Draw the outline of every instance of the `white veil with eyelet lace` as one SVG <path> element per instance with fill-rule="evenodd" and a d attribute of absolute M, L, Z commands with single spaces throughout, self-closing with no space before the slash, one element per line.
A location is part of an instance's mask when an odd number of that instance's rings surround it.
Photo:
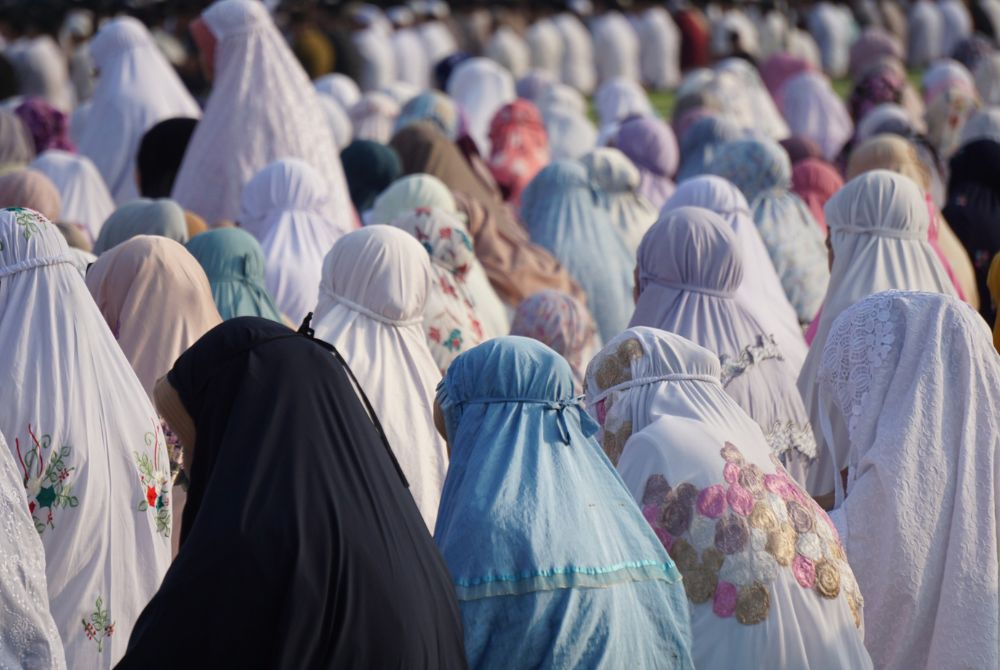
<path fill-rule="evenodd" d="M 1000 647 L 998 601 L 998 536 L 1000 532 L 1000 364 L 988 328 L 976 312 L 954 297 L 931 293 L 888 291 L 865 298 L 839 315 L 830 332 L 818 372 L 820 412 L 837 470 L 848 469 L 846 496 L 833 514 L 866 603 L 866 642 L 877 668 L 992 667 Z"/>

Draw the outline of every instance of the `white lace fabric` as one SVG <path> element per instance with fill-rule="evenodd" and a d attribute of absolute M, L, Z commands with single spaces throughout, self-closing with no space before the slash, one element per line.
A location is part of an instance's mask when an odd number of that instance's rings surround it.
<path fill-rule="evenodd" d="M 819 371 L 820 405 L 837 469 L 849 468 L 845 500 L 833 514 L 866 602 L 866 642 L 877 668 L 993 667 L 1000 644 L 1000 606 L 998 602 L 998 494 L 1000 427 L 1000 365 L 987 327 L 975 312 L 955 298 L 931 293 L 889 291 L 868 297 L 844 312 L 833 325 Z"/>

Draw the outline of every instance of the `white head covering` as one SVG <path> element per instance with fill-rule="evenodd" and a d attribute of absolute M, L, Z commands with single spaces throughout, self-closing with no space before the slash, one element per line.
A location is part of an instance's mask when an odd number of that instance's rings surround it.
<path fill-rule="evenodd" d="M 998 537 L 997 506 L 999 473 L 997 416 L 1000 411 L 1000 368 L 989 330 L 978 314 L 957 299 L 935 294 L 891 291 L 867 297 L 845 311 L 832 326 L 819 370 L 821 415 L 837 444 L 837 469 L 848 468 L 846 499 L 833 514 L 866 602 L 866 644 L 879 668 L 992 667 L 1000 644 L 1000 609 L 998 605 Z"/>
<path fill-rule="evenodd" d="M 431 67 L 419 36 L 416 30 L 412 28 L 402 28 L 395 31 L 391 37 L 391 43 L 395 60 L 395 71 L 397 80 L 414 86 L 421 90 L 429 88 Z"/>
<path fill-rule="evenodd" d="M 459 65 L 448 79 L 447 92 L 464 115 L 468 124 L 468 132 L 475 141 L 480 153 L 486 156 L 490 155 L 489 127 L 495 114 L 500 108 L 516 99 L 514 81 L 510 73 L 498 64 L 486 58 L 470 58 Z"/>
<path fill-rule="evenodd" d="M 715 212 L 729 224 L 735 234 L 743 261 L 743 278 L 736 291 L 736 298 L 756 316 L 768 334 L 773 335 L 784 357 L 797 374 L 801 368 L 808 350 L 796 313 L 785 293 L 766 247 L 755 225 L 746 199 L 736 186 L 718 176 L 700 176 L 681 183 L 663 208 L 661 214 L 686 206 L 700 207 Z"/>
<path fill-rule="evenodd" d="M 334 73 L 317 78 L 313 83 L 315 90 L 319 93 L 331 96 L 338 102 L 343 109 L 349 109 L 361 98 L 361 92 L 354 80 L 341 73 Z"/>
<path fill-rule="evenodd" d="M 852 136 L 854 129 L 850 115 L 842 100 L 833 89 L 829 80 L 825 75 L 817 72 L 803 72 L 790 79 L 781 90 L 782 106 L 789 130 L 793 136 L 809 138 L 821 148 L 824 158 L 829 161 L 835 160 Z"/>
<path fill-rule="evenodd" d="M 453 34 L 441 20 L 431 20 L 420 24 L 417 29 L 426 57 L 428 64 L 432 69 L 440 61 L 458 51 L 458 45 Z"/>
<path fill-rule="evenodd" d="M 564 47 L 562 37 L 554 22 L 548 18 L 541 18 L 534 23 L 526 30 L 526 40 L 529 45 L 532 68 L 554 75 L 557 79 L 561 76 Z"/>
<path fill-rule="evenodd" d="M 200 109 L 154 42 L 146 27 L 136 19 L 122 16 L 102 26 L 90 44 L 90 53 L 100 74 L 93 94 L 79 141 L 79 152 L 93 161 L 118 205 L 139 196 L 135 179 L 135 158 L 144 133 L 161 121 L 176 117 L 198 118 Z"/>
<path fill-rule="evenodd" d="M 939 7 L 943 30 L 942 43 L 942 54 L 951 55 L 958 44 L 964 39 L 968 38 L 973 33 L 973 21 L 968 8 L 959 0 L 940 0 Z"/>
<path fill-rule="evenodd" d="M 831 326 L 839 314 L 862 298 L 889 289 L 932 291 L 955 296 L 953 286 L 927 239 L 930 216 L 923 192 L 916 183 L 904 176 L 884 170 L 872 170 L 852 179 L 826 203 L 825 212 L 834 259 L 817 331 L 798 381 L 799 388 L 810 414 L 817 439 L 818 455 L 805 483 L 812 495 L 823 495 L 832 492 L 835 476 L 834 465 L 821 433 L 816 374 Z"/>
<path fill-rule="evenodd" d="M 750 122 L 741 126 L 773 139 L 780 140 L 790 136 L 789 128 L 774 102 L 756 68 L 747 61 L 739 58 L 729 58 L 716 65 L 714 70 L 721 75 L 727 73 L 735 77 L 734 85 L 723 88 L 727 94 L 719 98 L 728 114 L 738 116 L 734 110 L 739 108 L 749 115 Z"/>
<path fill-rule="evenodd" d="M 607 139 L 614 131 L 620 122 L 630 117 L 637 116 L 652 116 L 654 112 L 648 96 L 636 80 L 617 77 L 609 79 L 604 79 L 594 98 L 594 102 L 601 126 L 601 136 Z"/>
<path fill-rule="evenodd" d="M 1000 53 L 993 53 L 982 58 L 975 68 L 974 77 L 974 82 L 984 105 L 991 106 L 1000 105 Z"/>
<path fill-rule="evenodd" d="M 484 55 L 501 65 L 509 71 L 513 77 L 519 78 L 525 75 L 531 68 L 531 52 L 524 39 L 508 26 L 502 26 L 494 32 L 486 47 Z"/>
<path fill-rule="evenodd" d="M 595 61 L 599 82 L 603 84 L 613 79 L 621 79 L 638 83 L 641 77 L 640 70 L 640 48 L 637 34 L 627 19 L 619 11 L 609 11 L 591 21 L 591 28 Z"/>
<path fill-rule="evenodd" d="M 371 91 L 362 95 L 358 102 L 348 111 L 353 129 L 353 138 L 370 140 L 384 144 L 388 143 L 392 136 L 396 120 L 400 112 L 400 105 L 391 97 L 383 92 Z"/>
<path fill-rule="evenodd" d="M 0 338 L 7 352 L 0 364 L 0 428 L 19 467 L 26 487 L 28 509 L 44 546 L 50 608 L 64 645 L 68 667 L 110 669 L 124 653 L 133 624 L 159 585 L 170 563 L 170 473 L 167 451 L 156 412 L 103 319 L 70 258 L 61 232 L 32 210 L 10 209 L 0 212 Z"/>
<path fill-rule="evenodd" d="M 465 216 L 459 213 L 456 201 L 452 193 L 442 181 L 432 175 L 418 173 L 399 178 L 377 197 L 369 216 L 368 224 L 391 224 L 394 220 L 419 208 L 436 209 L 462 220 Z M 466 280 L 466 285 L 474 300 L 476 312 L 480 320 L 485 339 L 506 335 L 509 331 L 510 321 L 507 310 L 492 286 L 481 263 L 476 258 L 472 258 Z"/>
<path fill-rule="evenodd" d="M 654 207 L 639 191 L 641 176 L 637 167 L 618 149 L 607 147 L 599 147 L 583 157 L 581 161 L 587 169 L 591 181 L 601 192 L 602 197 L 601 201 L 608 211 L 612 222 L 623 239 L 631 254 L 635 254 L 644 235 L 657 219 L 658 213 Z"/>
<path fill-rule="evenodd" d="M 644 238 L 638 253 L 639 298 L 629 326 L 648 326 L 681 335 L 716 353 L 722 362 L 722 384 L 725 389 L 761 427 L 772 450 L 799 480 L 804 475 L 807 462 L 815 457 L 815 441 L 804 406 L 795 386 L 796 370 L 786 361 L 773 335 L 767 332 L 755 314 L 734 297 L 742 280 L 744 264 L 737 240 L 729 225 L 712 211 L 694 207 L 681 207 L 663 215 Z"/>
<path fill-rule="evenodd" d="M 759 427 L 727 395 L 719 382 L 720 366 L 714 354 L 678 336 L 649 328 L 631 328 L 612 340 L 588 367 L 586 402 L 602 426 L 602 437 L 627 487 L 682 573 L 691 608 L 694 664 L 700 668 L 754 667 L 769 668 L 872 668 L 860 634 L 862 599 L 831 521 L 791 479 L 771 453 Z"/>
<path fill-rule="evenodd" d="M 598 132 L 587 116 L 578 112 L 562 109 L 551 109 L 542 113 L 549 142 L 551 161 L 580 159 L 597 145 Z"/>
<path fill-rule="evenodd" d="M 314 319 L 315 336 L 336 346 L 357 377 L 375 412 L 380 418 L 388 440 L 409 483 L 409 489 L 429 528 L 434 528 L 448 460 L 444 442 L 435 430 L 432 416 L 435 390 L 441 376 L 428 347 L 421 325 L 426 301 L 431 288 L 432 276 L 428 254 L 414 238 L 403 230 L 375 224 L 348 234 L 337 243 L 325 259 L 319 300 Z"/>
<path fill-rule="evenodd" d="M 943 55 L 944 37 L 944 22 L 940 6 L 932 0 L 917 0 L 910 7 L 907 18 L 908 29 L 907 64 L 911 69 L 918 69 L 926 67 Z"/>
<path fill-rule="evenodd" d="M 389 35 L 384 32 L 375 24 L 362 30 L 353 33 L 351 38 L 354 46 L 362 62 L 361 70 L 358 83 L 361 91 L 366 92 L 378 90 L 396 80 L 396 55 Z"/>
<path fill-rule="evenodd" d="M 352 142 L 354 132 L 351 120 L 346 112 L 333 96 L 317 92 L 317 98 L 336 147 L 339 152 Z"/>
<path fill-rule="evenodd" d="M 597 75 L 592 42 L 590 33 L 577 17 L 569 13 L 562 13 L 554 18 L 553 22 L 561 36 L 563 44 L 561 71 L 562 82 L 586 95 L 592 93 L 597 82 Z"/>
<path fill-rule="evenodd" d="M 340 161 L 315 93 L 308 79 L 261 3 L 250 0 L 220 0 L 203 13 L 203 19 L 217 40 L 213 89 L 203 117 L 192 137 L 175 182 L 173 196 L 182 206 L 202 217 L 211 226 L 222 220 L 235 220 L 239 214 L 241 194 L 246 181 L 274 160 L 297 158 L 307 162 L 321 174 L 329 190 L 329 218 L 348 228 L 352 209 Z"/>
<path fill-rule="evenodd" d="M 0 435 L 0 541 L 0 611 L 3 611 L 4 624 L 0 632 L 0 666 L 6 667 L 66 669 L 66 663 L 62 645 L 56 625 L 50 612 L 45 572 L 46 565 L 44 549 L 33 521 L 26 507 L 23 476 L 4 438 Z"/>
<path fill-rule="evenodd" d="M 972 115 L 966 123 L 962 130 L 960 145 L 963 146 L 976 140 L 987 139 L 1000 142 L 1000 107 L 988 107 Z"/>
<path fill-rule="evenodd" d="M 810 10 L 807 19 L 809 31 L 815 39 L 821 52 L 822 70 L 835 79 L 847 75 L 849 64 L 849 48 L 852 35 L 851 20 L 840 11 L 839 7 L 831 2 L 819 2 Z"/>
<path fill-rule="evenodd" d="M 308 164 L 296 159 L 275 161 L 256 174 L 246 185 L 242 194 L 242 213 L 239 219 L 240 226 L 259 239 L 266 261 L 265 275 L 267 288 L 282 313 L 294 323 L 300 322 L 316 303 L 324 257 L 338 239 L 347 232 L 348 228 L 338 226 L 328 218 L 329 194 L 322 176 Z"/>
<path fill-rule="evenodd" d="M 46 175 L 58 189 L 61 201 L 60 214 L 61 222 L 81 225 L 87 230 L 92 240 L 96 240 L 103 222 L 115 211 L 115 204 L 100 174 L 90 160 L 83 156 L 52 148 L 42 153 L 31 163 L 30 167 Z"/>
<path fill-rule="evenodd" d="M 6 53 L 18 76 L 21 95 L 25 97 L 40 97 L 58 110 L 69 113 L 75 105 L 73 86 L 70 80 L 67 59 L 58 44 L 49 35 L 43 34 L 33 38 L 25 38 L 14 43 Z"/>
<path fill-rule="evenodd" d="M 665 91 L 676 87 L 681 80 L 680 63 L 682 34 L 664 7 L 655 6 L 646 10 L 639 19 L 637 29 L 640 47 L 640 66 L 643 82 L 654 90 Z"/>

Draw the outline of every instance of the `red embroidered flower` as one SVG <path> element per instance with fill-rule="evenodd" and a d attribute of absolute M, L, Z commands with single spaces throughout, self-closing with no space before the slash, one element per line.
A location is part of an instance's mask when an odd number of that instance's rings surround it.
<path fill-rule="evenodd" d="M 429 330 L 429 339 L 436 343 L 440 343 L 441 339 L 441 335 L 439 329 L 435 327 L 431 327 Z"/>
<path fill-rule="evenodd" d="M 35 510 L 37 505 L 35 501 L 31 500 L 33 501 L 29 501 L 29 513 L 33 513 Z"/>
<path fill-rule="evenodd" d="M 449 228 L 445 228 L 440 231 L 440 237 L 446 240 L 450 240 L 452 235 L 452 230 Z"/>
<path fill-rule="evenodd" d="M 147 502 L 151 507 L 155 505 L 157 497 L 157 491 L 155 486 L 147 487 L 146 496 Z"/>

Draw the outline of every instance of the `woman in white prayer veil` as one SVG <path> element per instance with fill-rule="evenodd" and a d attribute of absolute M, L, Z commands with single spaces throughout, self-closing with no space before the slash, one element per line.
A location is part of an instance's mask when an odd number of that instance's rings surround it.
<path fill-rule="evenodd" d="M 447 92 L 464 115 L 468 124 L 468 131 L 482 156 L 490 156 L 489 128 L 494 116 L 499 109 L 517 98 L 512 74 L 495 62 L 486 58 L 470 58 L 459 65 L 449 77 L 447 85 Z"/>
<path fill-rule="evenodd" d="M 664 214 L 645 236 L 638 252 L 636 307 L 629 325 L 657 328 L 685 337 L 717 354 L 721 363 L 722 387 L 760 426 L 771 449 L 797 481 L 801 482 L 816 454 L 816 444 L 808 416 L 796 387 L 796 371 L 786 360 L 774 336 L 767 331 L 755 312 L 735 297 L 746 267 L 738 241 L 728 224 L 713 212 L 697 207 L 681 207 Z"/>
<path fill-rule="evenodd" d="M 944 21 L 940 6 L 932 0 L 917 0 L 910 7 L 908 14 L 908 29 L 907 66 L 912 69 L 926 68 L 943 55 L 944 31 Z"/>
<path fill-rule="evenodd" d="M 386 14 L 396 27 L 390 38 L 395 61 L 395 70 L 397 81 L 401 81 L 414 86 L 422 90 L 429 87 L 431 67 L 419 36 L 413 25 L 415 18 L 413 12 L 409 8 L 398 6 L 387 10 Z"/>
<path fill-rule="evenodd" d="M 347 112 L 333 96 L 317 92 L 317 98 L 325 119 L 333 137 L 334 143 L 338 151 L 343 150 L 353 140 L 353 125 Z"/>
<path fill-rule="evenodd" d="M 369 22 L 366 26 L 352 35 L 352 42 L 362 61 L 361 73 L 358 81 L 361 92 L 369 92 L 379 90 L 396 80 L 396 55 L 392 47 L 391 30 L 387 31 L 382 21 L 375 20 L 376 17 L 363 18 L 365 14 L 359 13 L 355 18 Z"/>
<path fill-rule="evenodd" d="M 969 10 L 961 0 L 940 0 L 939 7 L 943 27 L 942 46 L 942 55 L 950 57 L 957 45 L 964 39 L 969 37 L 973 31 L 973 22 Z"/>
<path fill-rule="evenodd" d="M 797 375 L 800 371 L 808 350 L 796 313 L 786 295 L 766 247 L 757 229 L 746 198 L 735 185 L 720 177 L 705 175 L 682 182 L 663 208 L 661 214 L 686 206 L 700 207 L 715 212 L 729 224 L 736 236 L 744 262 L 743 279 L 736 291 L 736 298 L 755 314 L 768 333 L 774 336 L 783 355 Z"/>
<path fill-rule="evenodd" d="M 614 134 L 622 121 L 635 116 L 654 116 L 654 111 L 648 96 L 639 83 L 635 80 L 619 77 L 603 80 L 594 97 L 594 104 L 596 108 L 600 124 L 598 143 L 601 144 Z"/>
<path fill-rule="evenodd" d="M 76 101 L 65 55 L 53 38 L 45 34 L 32 38 L 24 38 L 12 44 L 6 53 L 17 73 L 20 86 L 20 92 L 23 97 L 42 97 L 52 106 L 65 113 L 71 112 Z"/>
<path fill-rule="evenodd" d="M 792 136 L 807 138 L 815 142 L 821 149 L 826 160 L 832 162 L 836 159 L 853 134 L 854 128 L 850 115 L 843 101 L 835 92 L 829 80 L 824 74 L 816 72 L 802 72 L 788 80 L 780 92 L 781 106 Z"/>
<path fill-rule="evenodd" d="M 623 79 L 637 83 L 641 80 L 640 65 L 640 48 L 637 34 L 630 23 L 620 12 L 610 11 L 593 20 L 590 27 L 593 39 L 593 46 L 599 85 L 614 79 Z"/>
<path fill-rule="evenodd" d="M 1 433 L 0 436 L 0 570 L 0 609 L 3 613 L 4 624 L 0 632 L 0 667 L 65 670 L 66 664 L 61 640 L 49 608 L 45 571 L 45 553 L 37 531 L 25 505 L 23 476 Z"/>
<path fill-rule="evenodd" d="M 1000 638 L 1000 604 L 998 598 L 1000 463 L 997 446 L 1000 441 L 1000 366 L 988 327 L 976 312 L 955 298 L 931 293 L 888 291 L 865 298 L 842 313 L 832 326 L 819 367 L 821 422 L 836 454 L 836 471 L 847 469 L 846 486 L 831 475 L 828 485 L 837 485 L 838 507 L 831 513 L 865 600 L 866 645 L 877 667 L 893 670 L 996 667 Z"/>
<path fill-rule="evenodd" d="M 9 355 L 0 359 L 0 425 L 24 486 L 20 499 L 44 545 L 49 605 L 65 650 L 68 668 L 110 669 L 123 656 L 136 617 L 156 591 L 171 561 L 171 481 L 166 442 L 155 410 L 70 258 L 63 236 L 55 226 L 32 209 L 10 208 L 0 212 L 0 337 Z M 12 629 L 4 612 L 3 633 Z"/>
<path fill-rule="evenodd" d="M 564 47 L 562 37 L 554 22 L 548 18 L 541 18 L 531 25 L 526 32 L 526 38 L 530 51 L 532 69 L 540 70 L 554 76 L 557 79 L 561 78 Z"/>
<path fill-rule="evenodd" d="M 828 245 L 833 257 L 829 282 L 816 333 L 798 381 L 798 386 L 810 415 L 817 441 L 817 458 L 807 475 L 806 488 L 827 507 L 831 505 L 836 471 L 833 456 L 821 431 L 817 376 L 825 345 L 834 320 L 846 309 L 859 300 L 875 293 L 891 289 L 930 291 L 955 296 L 953 285 L 927 239 L 930 216 L 923 190 L 909 178 L 886 170 L 872 170 L 851 180 L 826 203 L 825 210 L 829 232 Z"/>
<path fill-rule="evenodd" d="M 640 47 L 640 68 L 643 82 L 654 91 L 665 91 L 675 88 L 681 81 L 680 63 L 681 43 L 681 33 L 668 12 L 662 7 L 656 6 L 648 9 L 639 17 L 637 29 Z"/>
<path fill-rule="evenodd" d="M 553 21 L 561 36 L 563 44 L 561 71 L 561 77 L 563 83 L 574 88 L 585 95 L 591 94 L 597 83 L 597 73 L 594 64 L 593 45 L 590 34 L 581 21 L 571 13 L 564 13 L 555 17 Z"/>
<path fill-rule="evenodd" d="M 433 279 L 428 253 L 410 233 L 385 225 L 371 225 L 342 237 L 327 255 L 323 267 L 319 299 L 313 322 L 315 337 L 335 345 L 354 372 L 378 417 L 409 485 L 409 489 L 430 530 L 434 527 L 448 463 L 446 446 L 433 425 L 434 392 L 441 377 L 422 328 L 423 315 Z"/>
<path fill-rule="evenodd" d="M 214 58 L 206 58 L 213 67 L 213 87 L 205 112 L 193 135 L 175 181 L 172 197 L 186 209 L 202 217 L 209 225 L 238 219 L 243 186 L 260 170 L 275 160 L 294 158 L 307 162 L 321 174 L 329 190 L 328 218 L 334 227 L 351 228 L 353 213 L 340 161 L 313 87 L 262 4 L 251 0 L 222 0 L 209 7 L 201 16 L 204 26 L 193 30 L 202 31 L 202 48 L 214 52 Z"/>
<path fill-rule="evenodd" d="M 509 71 L 515 79 L 519 79 L 531 69 L 531 55 L 530 50 L 524 39 L 509 26 L 501 26 L 494 33 L 486 47 L 485 55 L 501 65 Z"/>
<path fill-rule="evenodd" d="M 695 668 L 733 668 L 870 670 L 873 666 L 863 643 L 862 596 L 831 521 L 791 479 L 770 450 L 759 428 L 721 387 L 719 360 L 713 353 L 677 335 L 652 328 L 630 328 L 610 342 L 587 367 L 586 404 L 601 426 L 600 439 L 648 522 L 681 571 L 690 606 Z"/>
<path fill-rule="evenodd" d="M 46 175 L 58 189 L 61 203 L 60 212 L 60 222 L 81 226 L 89 234 L 91 241 L 96 241 L 102 225 L 115 210 L 115 204 L 101 176 L 91 161 L 85 157 L 56 149 L 51 149 L 42 153 L 31 163 L 30 167 Z"/>
<path fill-rule="evenodd" d="M 117 205 L 139 196 L 135 175 L 135 160 L 143 135 L 156 124 L 169 118 L 182 117 L 196 118 L 200 116 L 200 109 L 158 48 L 142 22 L 130 17 L 121 17 L 103 25 L 90 44 L 90 53 L 99 72 L 99 76 L 79 140 L 79 153 L 92 161 L 102 176 Z"/>
<path fill-rule="evenodd" d="M 774 102 L 756 68 L 746 60 L 735 58 L 729 58 L 717 64 L 714 68 L 718 74 L 728 73 L 736 77 L 736 85 L 730 95 L 720 98 L 727 112 L 741 106 L 749 116 L 750 123 L 743 126 L 775 140 L 786 139 L 790 134 L 789 128 Z"/>
<path fill-rule="evenodd" d="M 318 93 L 330 96 L 336 100 L 344 110 L 348 110 L 361 99 L 361 92 L 354 80 L 341 73 L 334 73 L 317 78 L 314 82 L 314 88 Z"/>
<path fill-rule="evenodd" d="M 238 224 L 259 240 L 266 260 L 265 273 L 266 284 L 280 311 L 293 323 L 299 323 L 316 303 L 324 257 L 338 239 L 349 231 L 350 227 L 340 227 L 325 215 L 329 210 L 329 192 L 321 175 L 307 163 L 296 159 L 285 159 L 269 164 L 248 181 L 242 192 L 242 211 Z"/>

